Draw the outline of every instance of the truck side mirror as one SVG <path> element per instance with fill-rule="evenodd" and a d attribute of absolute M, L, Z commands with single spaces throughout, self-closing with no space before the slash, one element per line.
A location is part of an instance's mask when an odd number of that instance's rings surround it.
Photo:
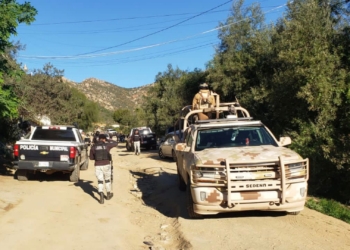
<path fill-rule="evenodd" d="M 292 144 L 290 143 L 292 142 L 290 137 L 280 137 L 279 144 L 280 142 L 280 146 L 284 146 Z"/>

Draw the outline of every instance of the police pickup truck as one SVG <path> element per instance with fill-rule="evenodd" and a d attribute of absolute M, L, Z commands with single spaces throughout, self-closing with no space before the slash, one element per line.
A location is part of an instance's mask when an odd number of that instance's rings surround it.
<path fill-rule="evenodd" d="M 28 181 L 28 174 L 39 172 L 50 174 L 57 172 L 69 173 L 69 178 L 71 182 L 76 182 L 79 180 L 80 170 L 84 170 L 88 169 L 89 160 L 88 155 L 88 147 L 84 142 L 78 129 L 73 126 L 59 125 L 52 126 L 39 126 L 34 128 L 32 132 L 15 143 L 14 148 L 14 168 L 17 169 L 17 177 L 19 181 Z"/>

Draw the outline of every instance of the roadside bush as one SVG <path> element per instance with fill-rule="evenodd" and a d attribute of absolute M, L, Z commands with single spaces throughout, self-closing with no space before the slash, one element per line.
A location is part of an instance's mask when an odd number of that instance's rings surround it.
<path fill-rule="evenodd" d="M 345 222 L 350 223 L 350 208 L 336 201 L 332 200 L 324 199 L 320 199 L 310 198 L 306 203 L 306 207 L 307 207 L 314 210 L 341 220 Z"/>

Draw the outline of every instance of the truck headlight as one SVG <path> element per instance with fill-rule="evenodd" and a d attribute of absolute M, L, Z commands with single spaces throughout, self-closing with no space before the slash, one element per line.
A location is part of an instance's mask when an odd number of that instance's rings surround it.
<path fill-rule="evenodd" d="M 303 164 L 301 163 L 294 163 L 292 164 L 288 164 L 288 166 L 290 169 L 291 170 L 299 170 L 303 168 Z"/>
<path fill-rule="evenodd" d="M 203 173 L 202 172 L 198 170 L 194 170 L 194 177 L 199 178 L 203 177 Z"/>

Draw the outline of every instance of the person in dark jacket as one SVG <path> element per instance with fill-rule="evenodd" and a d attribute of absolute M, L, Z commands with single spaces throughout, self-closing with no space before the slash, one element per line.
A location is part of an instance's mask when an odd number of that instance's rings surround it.
<path fill-rule="evenodd" d="M 118 146 L 118 142 L 111 140 L 107 140 L 105 134 L 99 134 L 99 140 L 91 147 L 90 152 L 90 160 L 95 160 L 95 172 L 98 182 L 98 191 L 100 195 L 100 204 L 104 204 L 104 182 L 107 193 L 106 199 L 108 200 L 113 197 L 112 186 L 111 179 L 112 181 L 112 169 L 111 162 L 112 158 L 110 152 L 111 148 Z"/>
<path fill-rule="evenodd" d="M 140 150 L 140 143 L 142 142 L 142 138 L 140 134 L 139 135 L 139 130 L 136 129 L 133 133 L 132 137 L 131 135 L 131 140 L 134 146 L 135 155 L 139 155 L 141 151 Z"/>
<path fill-rule="evenodd" d="M 93 142 L 94 144 L 98 142 L 99 141 L 99 137 L 100 133 L 99 131 L 96 131 L 94 137 L 93 138 Z"/>

